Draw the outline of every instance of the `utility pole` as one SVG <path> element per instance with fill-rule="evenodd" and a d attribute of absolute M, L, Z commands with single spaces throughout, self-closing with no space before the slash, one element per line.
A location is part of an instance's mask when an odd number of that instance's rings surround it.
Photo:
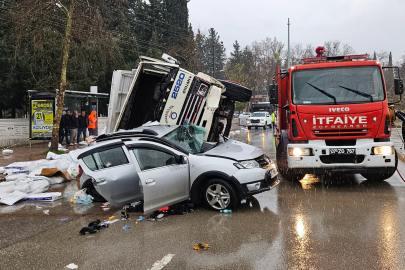
<path fill-rule="evenodd" d="M 287 60 L 287 70 L 290 66 L 290 26 L 289 17 L 288 19 L 288 25 L 287 23 L 288 27 L 288 45 Z"/>

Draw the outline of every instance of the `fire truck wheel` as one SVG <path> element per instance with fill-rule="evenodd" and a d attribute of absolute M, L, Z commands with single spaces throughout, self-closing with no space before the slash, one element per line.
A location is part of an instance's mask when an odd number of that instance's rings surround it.
<path fill-rule="evenodd" d="M 278 170 L 281 176 L 282 176 L 284 180 L 294 182 L 301 180 L 305 175 L 306 174 L 297 174 L 288 169 L 287 154 L 284 150 L 283 152 L 281 148 L 282 147 L 282 143 L 280 143 L 278 149 L 277 147 L 276 157 Z"/>
<path fill-rule="evenodd" d="M 398 163 L 398 158 L 396 150 L 395 152 L 395 167 L 393 170 L 389 171 L 383 171 L 379 173 L 367 174 L 366 173 L 362 174 L 361 175 L 365 178 L 370 181 L 376 182 L 383 181 L 388 179 L 394 175 L 396 171 Z"/>

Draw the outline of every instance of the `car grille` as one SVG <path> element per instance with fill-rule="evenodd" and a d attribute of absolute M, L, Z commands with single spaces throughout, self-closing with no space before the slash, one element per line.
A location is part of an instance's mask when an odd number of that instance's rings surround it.
<path fill-rule="evenodd" d="M 270 161 L 269 157 L 265 156 L 267 155 L 263 155 L 255 159 L 259 164 L 261 168 L 268 168 L 266 167 L 270 166 Z"/>
<path fill-rule="evenodd" d="M 316 130 L 314 131 L 314 135 L 317 137 L 333 137 L 352 136 L 366 136 L 368 131 L 367 129 L 347 129 L 343 130 Z"/>
<path fill-rule="evenodd" d="M 364 160 L 365 156 L 363 155 L 321 155 L 320 158 L 321 162 L 325 164 L 345 163 L 350 163 L 355 164 L 362 163 Z"/>
<path fill-rule="evenodd" d="M 250 120 L 251 123 L 260 123 L 260 120 Z"/>

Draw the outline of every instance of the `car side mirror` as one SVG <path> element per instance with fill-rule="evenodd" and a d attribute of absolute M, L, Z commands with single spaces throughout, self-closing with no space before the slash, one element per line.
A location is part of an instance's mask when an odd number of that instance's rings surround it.
<path fill-rule="evenodd" d="M 395 78 L 394 81 L 394 85 L 395 95 L 402 95 L 404 91 L 403 80 L 398 78 Z"/>
<path fill-rule="evenodd" d="M 278 84 L 272 84 L 271 86 L 270 84 L 269 91 L 269 100 L 270 104 L 278 104 Z"/>
<path fill-rule="evenodd" d="M 180 162 L 178 163 L 183 164 L 187 164 L 188 162 L 188 158 L 186 156 L 182 155 L 180 157 Z"/>

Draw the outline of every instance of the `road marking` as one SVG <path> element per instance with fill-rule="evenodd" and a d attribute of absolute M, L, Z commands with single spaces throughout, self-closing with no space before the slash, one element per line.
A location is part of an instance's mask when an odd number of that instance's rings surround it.
<path fill-rule="evenodd" d="M 163 260 L 157 261 L 155 262 L 150 270 L 159 270 L 161 269 L 168 264 L 175 255 L 176 254 L 168 254 L 161 259 Z"/>

